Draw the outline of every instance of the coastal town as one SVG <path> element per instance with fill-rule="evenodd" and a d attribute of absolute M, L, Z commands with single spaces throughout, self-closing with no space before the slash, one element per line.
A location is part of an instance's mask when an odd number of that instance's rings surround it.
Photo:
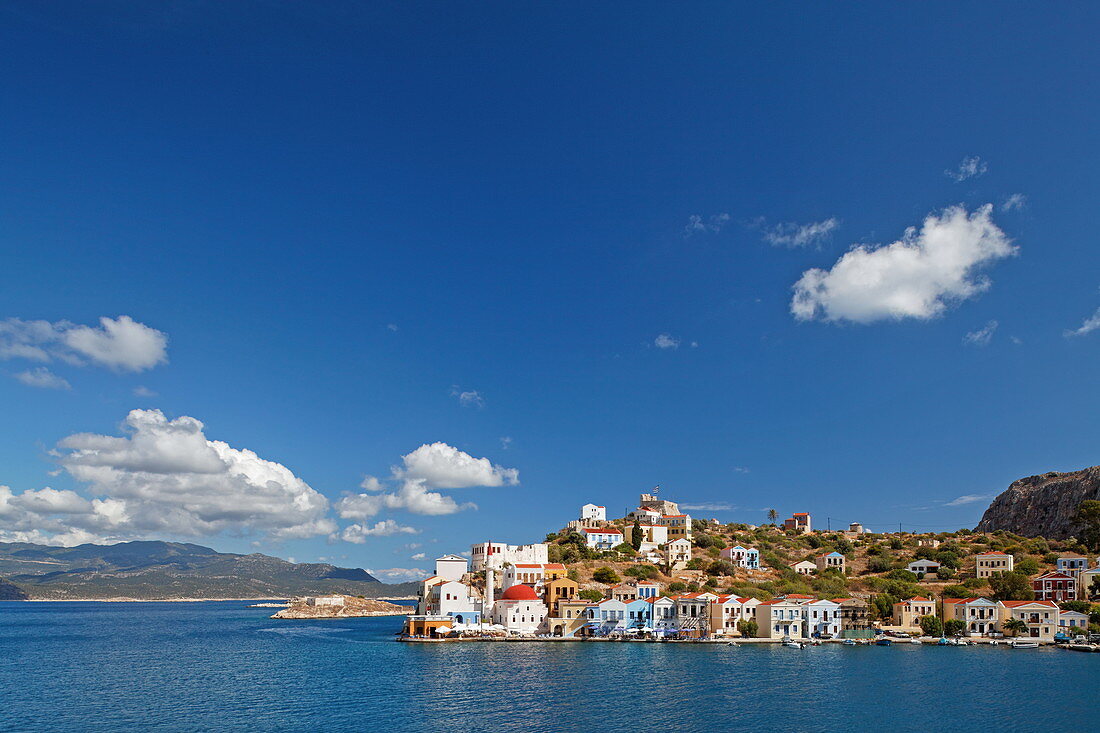
<path fill-rule="evenodd" d="M 1022 538 L 1000 531 L 982 535 L 966 530 L 940 534 L 872 533 L 856 522 L 841 530 L 815 528 L 810 513 L 796 512 L 780 523 L 773 509 L 767 525 L 723 524 L 714 519 L 694 519 L 656 491 L 640 494 L 637 507 L 618 519 L 609 519 L 604 505 L 584 504 L 577 517 L 542 541 L 518 546 L 492 540 L 474 544 L 468 552 L 436 558 L 434 574 L 420 582 L 416 610 L 407 619 L 399 639 L 406 641 L 542 640 L 612 640 L 777 643 L 799 647 L 822 643 L 862 644 L 931 643 L 944 645 L 1003 644 L 1026 649 L 1054 643 L 1081 650 L 1100 650 L 1100 605 L 1100 559 L 1073 550 L 1079 543 Z"/>

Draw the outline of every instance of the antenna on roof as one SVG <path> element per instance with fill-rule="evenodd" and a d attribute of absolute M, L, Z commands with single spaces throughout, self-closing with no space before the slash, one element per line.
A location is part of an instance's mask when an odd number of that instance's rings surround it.
<path fill-rule="evenodd" d="M 659 493 L 660 487 L 659 485 L 658 485 L 654 487 L 652 491 L 655 496 Z"/>

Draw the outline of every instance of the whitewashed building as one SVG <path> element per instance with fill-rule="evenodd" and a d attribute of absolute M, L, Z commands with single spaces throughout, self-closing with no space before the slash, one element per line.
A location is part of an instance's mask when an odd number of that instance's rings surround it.
<path fill-rule="evenodd" d="M 535 563 L 540 564 L 548 562 L 548 546 L 545 542 L 526 545 L 509 545 L 505 543 L 491 542 L 474 544 L 471 549 L 472 565 L 473 572 L 479 572 L 488 568 L 499 570 L 507 563 L 515 564 L 520 563 Z"/>
<path fill-rule="evenodd" d="M 934 560 L 920 559 L 912 562 L 907 565 L 908 571 L 917 574 L 931 575 L 937 572 L 940 567 L 940 563 Z"/>
<path fill-rule="evenodd" d="M 506 631 L 521 635 L 533 635 L 539 632 L 547 617 L 548 609 L 532 587 L 525 585 L 516 585 L 506 589 L 499 599 L 493 604 L 492 623 L 502 625 Z"/>
<path fill-rule="evenodd" d="M 586 544 L 591 548 L 599 550 L 609 550 L 622 543 L 624 539 L 622 532 L 616 529 L 608 528 L 584 528 L 581 533 L 585 536 Z"/>
<path fill-rule="evenodd" d="M 680 569 L 691 560 L 692 554 L 691 542 L 686 539 L 678 539 L 666 543 L 665 555 L 666 561 L 669 566 L 674 569 Z"/>
<path fill-rule="evenodd" d="M 466 558 L 457 555 L 449 554 L 436 559 L 435 562 L 435 575 L 453 581 L 461 580 L 468 570 L 468 562 Z"/>
<path fill-rule="evenodd" d="M 759 569 L 759 551 L 754 548 L 746 548 L 737 544 L 736 546 L 722 549 L 719 556 L 743 568 L 750 569 Z"/>
<path fill-rule="evenodd" d="M 813 600 L 804 604 L 805 631 L 808 636 L 816 638 L 835 638 L 839 636 L 841 628 L 841 621 L 840 604 L 831 600 Z"/>

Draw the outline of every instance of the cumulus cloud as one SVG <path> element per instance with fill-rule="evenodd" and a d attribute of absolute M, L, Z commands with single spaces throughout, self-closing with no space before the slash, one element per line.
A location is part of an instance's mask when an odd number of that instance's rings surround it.
<path fill-rule="evenodd" d="M 1086 335 L 1100 328 L 1100 307 L 1095 312 L 1085 320 L 1079 328 L 1065 331 L 1064 334 L 1067 337 L 1081 336 Z"/>
<path fill-rule="evenodd" d="M 765 228 L 763 232 L 764 239 L 771 245 L 795 248 L 817 244 L 829 237 L 833 231 L 839 227 L 840 221 L 834 217 L 821 221 L 801 224 L 794 222 L 786 222 L 780 223 L 770 228 Z"/>
<path fill-rule="evenodd" d="M 397 487 L 391 491 L 385 491 L 385 485 L 377 478 L 368 475 L 362 486 L 370 492 L 343 496 L 336 504 L 336 512 L 341 519 L 365 520 L 385 510 L 403 510 L 414 514 L 438 516 L 476 508 L 474 503 L 461 503 L 437 490 L 477 487 L 496 487 L 519 484 L 519 470 L 496 465 L 486 458 L 476 458 L 443 442 L 423 445 L 402 457 L 402 464 L 391 468 L 390 483 Z"/>
<path fill-rule="evenodd" d="M 816 269 L 805 271 L 795 286 L 790 311 L 799 320 L 849 321 L 867 323 L 885 319 L 929 319 L 939 315 L 952 305 L 977 295 L 991 287 L 989 279 L 975 273 L 979 268 L 1016 253 L 1017 249 L 991 218 L 992 206 L 987 204 L 969 214 L 963 206 L 950 207 L 940 215 L 930 214 L 919 228 L 910 227 L 900 240 L 882 247 L 854 246 L 828 270 Z"/>
<path fill-rule="evenodd" d="M 720 213 L 706 217 L 699 215 L 693 215 L 689 216 L 689 220 L 684 230 L 684 236 L 689 237 L 698 233 L 718 233 L 727 224 L 731 216 L 727 213 Z"/>
<path fill-rule="evenodd" d="M 411 555 L 410 559 L 417 560 L 422 560 L 426 559 L 426 553 L 421 552 Z"/>
<path fill-rule="evenodd" d="M 411 527 L 401 525 L 393 519 L 388 519 L 377 522 L 374 526 L 366 526 L 359 524 L 352 524 L 342 530 L 340 538 L 348 542 L 356 544 L 363 544 L 368 536 L 390 536 L 400 534 L 416 534 L 420 531 Z"/>
<path fill-rule="evenodd" d="M 260 458 L 255 452 L 206 438 L 202 422 L 185 416 L 171 420 L 158 410 L 133 410 L 125 420 L 122 437 L 87 433 L 73 434 L 59 442 L 56 453 L 60 465 L 76 480 L 85 484 L 92 501 L 74 492 L 48 489 L 0 493 L 0 538 L 61 544 L 78 541 L 108 541 L 154 537 L 208 537 L 224 533 L 279 538 L 297 538 L 331 534 L 337 527 L 328 516 L 329 501 L 281 464 Z"/>
<path fill-rule="evenodd" d="M 1002 211 L 1010 211 L 1024 209 L 1027 204 L 1027 198 L 1024 194 L 1016 193 L 1007 197 L 1002 203 L 1000 207 Z"/>
<path fill-rule="evenodd" d="M 167 335 L 123 314 L 115 319 L 103 316 L 98 327 L 74 324 L 69 322 L 25 321 L 13 317 L 0 322 L 0 359 L 25 359 L 42 362 L 60 361 L 79 366 L 90 364 L 106 367 L 116 371 L 141 372 L 167 362 Z"/>
<path fill-rule="evenodd" d="M 667 333 L 660 333 L 654 340 L 654 345 L 660 349 L 677 349 L 681 343 L 679 338 L 673 336 Z"/>
<path fill-rule="evenodd" d="M 955 170 L 948 169 L 943 172 L 946 176 L 958 182 L 983 175 L 988 169 L 987 163 L 978 156 L 969 156 L 964 158 Z"/>
<path fill-rule="evenodd" d="M 460 405 L 467 407 L 484 407 L 485 403 L 483 398 L 478 391 L 472 390 L 461 390 L 456 386 L 452 386 L 451 391 L 451 395 L 457 399 Z"/>
<path fill-rule="evenodd" d="M 963 342 L 968 345 L 982 347 L 986 346 L 990 343 L 999 324 L 996 320 L 991 320 L 983 328 L 967 333 L 963 338 Z"/>
<path fill-rule="evenodd" d="M 26 385 L 38 388 L 60 390 L 70 390 L 71 386 L 69 382 L 63 378 L 56 375 L 46 367 L 42 366 L 26 370 L 12 375 L 15 379 Z"/>
<path fill-rule="evenodd" d="M 443 442 L 423 445 L 403 457 L 403 467 L 396 471 L 402 478 L 425 481 L 431 487 L 449 489 L 483 486 L 492 487 L 518 484 L 518 470 L 494 465 L 486 458 L 476 458 Z"/>

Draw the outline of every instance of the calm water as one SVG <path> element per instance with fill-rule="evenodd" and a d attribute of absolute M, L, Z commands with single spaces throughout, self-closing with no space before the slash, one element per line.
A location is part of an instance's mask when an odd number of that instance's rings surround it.
<path fill-rule="evenodd" d="M 801 651 L 772 646 L 730 648 L 717 645 L 631 644 L 506 644 L 404 645 L 391 640 L 401 621 L 397 618 L 275 622 L 267 618 L 272 609 L 252 609 L 242 602 L 180 603 L 0 603 L 0 730 L 279 730 L 283 729 L 408 731 L 453 730 L 552 731 L 712 731 L 717 725 L 760 726 L 799 731 L 846 729 L 948 731 L 994 726 L 999 730 L 1100 730 L 1097 707 L 1100 656 L 1050 649 L 825 646 Z"/>

